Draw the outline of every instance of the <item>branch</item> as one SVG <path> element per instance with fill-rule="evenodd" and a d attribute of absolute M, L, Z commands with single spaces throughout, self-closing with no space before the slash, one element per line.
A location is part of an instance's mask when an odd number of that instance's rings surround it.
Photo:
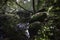
<path fill-rule="evenodd" d="M 26 11 L 31 12 L 29 13 L 33 13 L 33 12 L 28 10 L 24 8 L 19 4 L 16 2 L 15 2 L 17 5 Z"/>
<path fill-rule="evenodd" d="M 35 15 L 36 10 L 35 9 L 35 0 L 32 0 L 32 5 L 33 3 L 32 7 L 33 5 L 33 12 Z"/>

